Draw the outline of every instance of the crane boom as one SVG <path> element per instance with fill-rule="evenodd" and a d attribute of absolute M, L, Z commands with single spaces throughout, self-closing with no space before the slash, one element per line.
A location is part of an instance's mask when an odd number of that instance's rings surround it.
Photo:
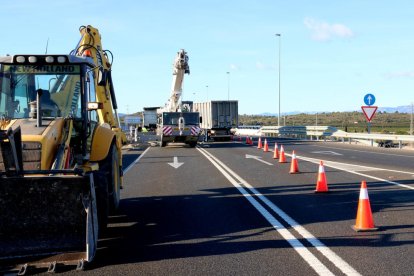
<path fill-rule="evenodd" d="M 169 99 L 165 106 L 164 111 L 167 112 L 174 112 L 181 111 L 182 108 L 181 103 L 181 99 L 183 82 L 185 74 L 189 74 L 190 72 L 188 61 L 189 59 L 187 53 L 184 49 L 177 52 L 177 55 L 174 61 L 173 66 L 173 78 L 171 90 L 171 94 Z"/>
<path fill-rule="evenodd" d="M 96 100 L 103 104 L 103 109 L 98 110 L 99 119 L 102 122 L 108 123 L 115 132 L 117 137 L 117 142 L 122 141 L 122 143 L 126 143 L 126 138 L 121 131 L 120 126 L 120 122 L 117 111 L 117 104 L 113 85 L 111 72 L 112 70 L 112 62 L 109 61 L 108 53 L 112 52 L 103 49 L 101 42 L 101 35 L 97 29 L 89 25 L 80 27 L 81 38 L 73 54 L 80 56 L 87 56 L 92 58 L 98 67 L 100 76 L 97 80 L 96 87 Z"/>

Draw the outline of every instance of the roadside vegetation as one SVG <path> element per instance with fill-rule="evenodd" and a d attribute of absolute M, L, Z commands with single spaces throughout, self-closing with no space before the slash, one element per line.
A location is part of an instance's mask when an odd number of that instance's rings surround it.
<path fill-rule="evenodd" d="M 295 126 L 304 125 L 332 126 L 348 132 L 367 132 L 367 122 L 363 112 L 326 112 L 315 114 L 301 114 L 281 116 L 280 121 L 281 125 Z M 405 113 L 397 113 L 377 112 L 371 122 L 371 133 L 391 133 L 408 135 L 410 131 L 411 114 Z M 245 115 L 239 115 L 239 125 L 263 125 L 267 126 L 276 125 L 278 120 L 277 116 Z"/>

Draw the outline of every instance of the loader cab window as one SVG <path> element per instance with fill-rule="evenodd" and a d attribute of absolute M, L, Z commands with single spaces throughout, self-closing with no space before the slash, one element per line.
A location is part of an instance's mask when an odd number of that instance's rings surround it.
<path fill-rule="evenodd" d="M 87 94 L 88 96 L 87 101 L 90 102 L 96 102 L 96 93 L 94 79 L 94 75 L 93 77 L 94 72 L 93 71 L 89 71 L 87 74 L 87 79 L 86 77 L 87 85 Z M 98 122 L 98 115 L 96 110 L 91 110 L 93 111 L 89 111 L 89 118 L 91 122 Z"/>
<path fill-rule="evenodd" d="M 41 91 L 40 104 L 42 109 L 42 113 L 43 118 L 67 117 L 68 116 L 81 117 L 80 92 L 80 65 L 64 64 L 54 65 L 50 64 L 44 65 L 27 65 L 23 64 L 15 65 L 8 65 L 4 64 L 1 68 L 0 75 L 0 82 L 1 86 L 0 93 L 0 115 L 10 118 L 29 118 L 30 106 L 30 102 L 35 102 L 38 91 Z"/>

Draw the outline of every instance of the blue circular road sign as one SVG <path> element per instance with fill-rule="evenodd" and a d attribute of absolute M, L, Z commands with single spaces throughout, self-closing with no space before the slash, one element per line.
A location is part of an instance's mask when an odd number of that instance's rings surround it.
<path fill-rule="evenodd" d="M 372 94 L 366 94 L 364 97 L 364 103 L 368 106 L 370 106 L 374 104 L 375 102 L 375 96 Z"/>

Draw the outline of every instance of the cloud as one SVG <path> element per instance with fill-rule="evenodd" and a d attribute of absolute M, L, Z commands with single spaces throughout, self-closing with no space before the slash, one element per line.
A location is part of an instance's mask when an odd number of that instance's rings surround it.
<path fill-rule="evenodd" d="M 400 78 L 414 78 L 414 71 L 401 71 L 399 72 L 394 72 L 388 73 L 384 76 L 389 79 Z"/>
<path fill-rule="evenodd" d="M 230 64 L 230 68 L 231 70 L 235 70 L 236 71 L 241 69 L 242 68 L 238 65 L 234 64 Z"/>
<path fill-rule="evenodd" d="M 259 70 L 274 70 L 275 68 L 275 66 L 273 65 L 269 65 L 262 62 L 261 61 L 257 61 L 256 64 L 256 68 Z"/>
<path fill-rule="evenodd" d="M 306 17 L 304 20 L 305 27 L 311 31 L 311 39 L 318 41 L 327 41 L 331 40 L 335 38 L 350 38 L 354 36 L 354 34 L 351 29 L 346 26 L 342 24 L 334 23 L 336 24 L 330 24 L 326 22 L 320 21 L 314 18 Z"/>

